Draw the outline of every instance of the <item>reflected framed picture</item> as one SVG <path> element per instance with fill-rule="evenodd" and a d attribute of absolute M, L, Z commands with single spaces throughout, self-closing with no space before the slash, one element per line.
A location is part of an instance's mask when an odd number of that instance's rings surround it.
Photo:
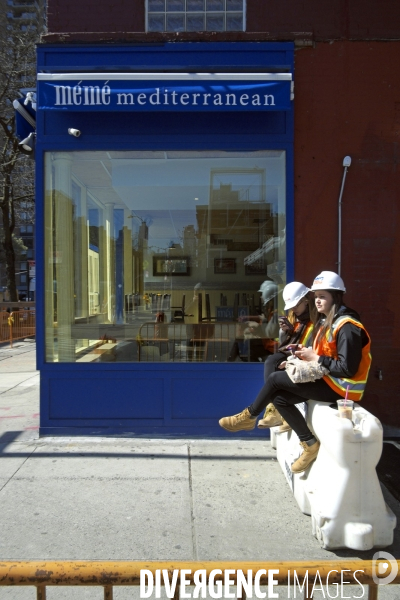
<path fill-rule="evenodd" d="M 214 274 L 236 274 L 236 258 L 224 258 L 220 259 L 215 257 L 214 262 Z"/>
<path fill-rule="evenodd" d="M 262 258 L 255 261 L 250 264 L 246 264 L 245 267 L 245 275 L 266 275 L 267 271 L 267 267 L 265 262 L 263 258 Z"/>
<path fill-rule="evenodd" d="M 162 256 L 153 256 L 153 276 L 163 276 L 167 275 L 174 276 L 190 276 L 190 270 L 189 257 L 176 257 L 172 258 L 164 255 Z"/>

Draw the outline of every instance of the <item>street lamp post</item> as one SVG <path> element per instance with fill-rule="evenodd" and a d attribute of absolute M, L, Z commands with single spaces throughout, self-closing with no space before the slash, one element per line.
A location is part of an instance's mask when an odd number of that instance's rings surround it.
<path fill-rule="evenodd" d="M 30 300 L 29 292 L 30 286 L 30 278 L 29 273 L 30 269 L 29 260 L 27 263 L 27 271 L 26 269 L 27 275 L 26 274 L 27 282 L 26 280 L 27 286 L 26 300 Z"/>

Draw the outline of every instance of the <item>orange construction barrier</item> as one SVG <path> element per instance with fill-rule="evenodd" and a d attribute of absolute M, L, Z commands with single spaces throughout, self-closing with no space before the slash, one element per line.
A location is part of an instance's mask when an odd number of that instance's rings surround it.
<path fill-rule="evenodd" d="M 9 323 L 10 313 L 9 313 L 5 311 L 1 311 L 0 314 L 0 342 L 5 342 L 10 341 L 10 327 Z"/>
<path fill-rule="evenodd" d="M 14 340 L 23 339 L 34 336 L 36 332 L 36 327 L 35 310 L 20 310 L 9 313 L 4 311 L 0 312 L 0 342 L 4 342 L 9 341 L 11 348 Z"/>

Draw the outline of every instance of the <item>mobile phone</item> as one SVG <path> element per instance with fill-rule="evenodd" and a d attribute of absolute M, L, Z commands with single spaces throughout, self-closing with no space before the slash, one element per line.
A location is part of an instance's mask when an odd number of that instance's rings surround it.
<path fill-rule="evenodd" d="M 289 345 L 285 348 L 288 350 L 290 350 L 291 354 L 294 355 L 295 355 L 295 353 L 298 349 L 299 345 L 297 344 L 291 344 L 293 345 Z"/>
<path fill-rule="evenodd" d="M 278 319 L 280 322 L 280 323 L 285 325 L 291 329 L 294 327 L 292 325 L 286 316 L 282 315 L 283 316 L 279 316 Z"/>

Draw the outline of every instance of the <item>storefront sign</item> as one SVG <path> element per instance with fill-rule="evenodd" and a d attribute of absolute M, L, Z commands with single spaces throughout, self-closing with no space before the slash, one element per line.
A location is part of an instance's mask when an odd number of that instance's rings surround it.
<path fill-rule="evenodd" d="M 228 322 L 233 322 L 236 320 L 234 316 L 234 306 L 216 306 L 216 321 L 219 322 L 227 321 Z M 242 320 L 249 316 L 249 306 L 239 306 L 237 310 L 237 316 Z"/>
<path fill-rule="evenodd" d="M 291 83 L 292 77 L 290 73 L 246 73 L 242 74 L 224 73 L 207 74 L 203 73 L 156 73 L 110 74 L 82 73 L 84 74 L 38 74 L 38 108 L 49 110 L 88 111 L 212 111 L 279 111 L 291 109 Z"/>

